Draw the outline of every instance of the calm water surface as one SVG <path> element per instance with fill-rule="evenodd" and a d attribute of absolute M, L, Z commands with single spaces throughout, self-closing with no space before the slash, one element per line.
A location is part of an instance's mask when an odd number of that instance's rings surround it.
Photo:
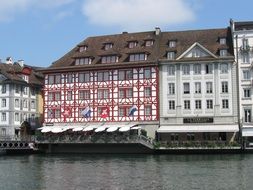
<path fill-rule="evenodd" d="M 174 189 L 178 190 L 191 189 L 223 189 L 234 190 L 253 189 L 253 155 L 53 155 L 49 156 L 41 155 L 31 155 L 27 156 L 0 156 L 0 190 L 72 190 L 93 189 L 106 189 L 119 190 L 124 189 L 128 190 L 137 189 Z"/>

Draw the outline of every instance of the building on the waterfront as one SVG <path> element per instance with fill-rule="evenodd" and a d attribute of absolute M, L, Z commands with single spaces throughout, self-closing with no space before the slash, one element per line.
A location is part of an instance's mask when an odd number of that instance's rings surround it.
<path fill-rule="evenodd" d="M 234 60 L 231 33 L 228 27 L 223 29 L 195 30 L 191 31 L 164 32 L 160 41 L 160 58 L 159 62 L 160 66 L 160 127 L 158 130 L 158 139 L 162 141 L 172 142 L 193 141 L 214 141 L 218 140 L 229 142 L 234 141 L 237 136 L 238 129 L 237 104 L 237 99 L 236 64 Z"/>
<path fill-rule="evenodd" d="M 109 128 L 117 130 L 119 126 L 131 127 L 137 125 L 146 130 L 149 136 L 154 137 L 158 127 L 159 117 L 159 104 L 158 100 L 159 88 L 159 71 L 158 67 L 159 41 L 161 33 L 159 27 L 153 32 L 132 33 L 123 32 L 123 34 L 92 37 L 86 39 L 61 58 L 55 62 L 48 68 L 43 71 L 45 75 L 44 96 L 44 125 L 46 126 L 89 127 L 94 127 Z"/>
<path fill-rule="evenodd" d="M 12 57 L 8 57 L 4 63 L 0 62 L 0 136 L 10 136 L 19 135 L 20 131 L 21 124 L 25 121 L 27 121 L 32 129 L 39 127 L 41 122 L 41 118 L 43 113 L 39 105 L 41 104 L 42 98 L 41 90 L 43 85 L 43 76 L 37 72 L 35 70 L 32 66 L 25 65 L 23 59 L 13 63 Z"/>
<path fill-rule="evenodd" d="M 239 106 L 239 114 L 240 124 L 242 131 L 242 137 L 245 137 L 253 143 L 253 122 L 252 117 L 253 103 L 252 99 L 253 85 L 253 80 L 252 76 L 253 76 L 252 70 L 253 66 L 253 52 L 252 54 L 253 46 L 253 21 L 245 22 L 238 22 L 231 20 L 230 22 L 232 31 L 234 48 L 235 59 L 238 64 L 237 71 L 238 69 L 238 84 L 239 88 L 238 92 L 239 100 L 238 98 Z"/>

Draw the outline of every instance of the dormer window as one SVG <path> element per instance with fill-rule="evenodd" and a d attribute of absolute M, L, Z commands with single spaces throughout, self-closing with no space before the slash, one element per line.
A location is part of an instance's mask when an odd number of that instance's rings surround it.
<path fill-rule="evenodd" d="M 105 43 L 104 48 L 106 50 L 108 50 L 112 48 L 113 46 L 113 44 L 111 43 Z"/>
<path fill-rule="evenodd" d="M 153 45 L 154 43 L 154 41 L 152 40 L 149 40 L 145 41 L 145 46 L 148 47 Z"/>
<path fill-rule="evenodd" d="M 22 75 L 22 79 L 26 81 L 28 84 L 29 80 L 29 76 L 27 75 Z"/>
<path fill-rule="evenodd" d="M 114 63 L 118 62 L 118 56 L 114 55 L 109 55 L 111 56 L 102 56 L 101 63 Z"/>
<path fill-rule="evenodd" d="M 79 48 L 79 52 L 83 52 L 87 50 L 88 47 L 86 46 L 80 46 Z"/>
<path fill-rule="evenodd" d="M 169 40 L 169 47 L 172 48 L 176 47 L 176 41 L 175 40 L 171 40 L 170 42 Z"/>
<path fill-rule="evenodd" d="M 129 41 L 128 47 L 131 49 L 137 46 L 137 42 L 135 41 L 131 41 L 130 43 Z"/>
<path fill-rule="evenodd" d="M 221 49 L 220 52 L 220 56 L 223 57 L 227 56 L 227 50 L 225 49 Z"/>
<path fill-rule="evenodd" d="M 139 61 L 143 61 L 147 60 L 147 54 L 143 53 L 138 53 L 140 54 L 130 54 L 129 61 L 132 62 Z"/>
<path fill-rule="evenodd" d="M 167 53 L 167 59 L 170 60 L 174 60 L 175 58 L 175 52 L 173 51 L 171 51 Z"/>
<path fill-rule="evenodd" d="M 90 57 L 87 57 L 83 58 L 77 58 L 75 61 L 75 65 L 87 65 L 91 64 L 92 60 Z"/>
<path fill-rule="evenodd" d="M 226 43 L 226 38 L 222 37 L 224 38 L 220 38 L 219 42 L 221 45 L 225 45 Z"/>

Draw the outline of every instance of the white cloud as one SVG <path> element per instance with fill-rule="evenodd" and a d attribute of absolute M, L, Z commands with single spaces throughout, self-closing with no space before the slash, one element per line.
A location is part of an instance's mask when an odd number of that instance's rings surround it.
<path fill-rule="evenodd" d="M 192 5 L 187 3 L 186 0 L 95 0 L 85 0 L 83 7 L 83 13 L 88 19 L 90 23 L 98 25 L 107 26 L 115 26 L 119 27 L 124 30 L 141 30 L 152 29 L 156 26 L 163 27 L 173 24 L 183 23 L 195 20 L 195 15 L 193 10 Z M 191 2 L 194 3 L 194 1 Z"/>
<path fill-rule="evenodd" d="M 71 3 L 76 0 L 0 0 L 0 22 L 3 21 L 9 21 L 13 19 L 16 15 L 26 11 L 28 11 L 31 9 L 46 9 L 55 8 Z"/>

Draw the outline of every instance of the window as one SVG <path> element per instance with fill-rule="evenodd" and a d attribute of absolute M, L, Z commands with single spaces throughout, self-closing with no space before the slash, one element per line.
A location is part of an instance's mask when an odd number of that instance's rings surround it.
<path fill-rule="evenodd" d="M 187 133 L 187 141 L 194 141 L 195 139 L 195 134 L 193 133 Z"/>
<path fill-rule="evenodd" d="M 226 43 L 226 38 L 220 38 L 219 42 L 220 42 L 221 45 L 225 45 Z"/>
<path fill-rule="evenodd" d="M 86 57 L 82 58 L 77 58 L 75 61 L 75 65 L 87 65 L 91 64 L 92 60 L 90 57 Z"/>
<path fill-rule="evenodd" d="M 19 99 L 15 99 L 15 108 L 19 108 L 20 106 Z"/>
<path fill-rule="evenodd" d="M 251 109 L 244 109 L 244 122 L 248 123 L 251 122 Z"/>
<path fill-rule="evenodd" d="M 1 106 L 2 107 L 6 107 L 6 99 L 2 99 Z"/>
<path fill-rule="evenodd" d="M 168 89 L 169 95 L 174 95 L 175 93 L 175 84 L 173 83 L 169 83 L 168 85 Z"/>
<path fill-rule="evenodd" d="M 211 140 L 211 136 L 209 132 L 204 132 L 203 135 L 203 139 L 206 141 L 210 141 Z"/>
<path fill-rule="evenodd" d="M 83 52 L 87 50 L 88 47 L 86 46 L 80 46 L 79 48 L 79 52 Z"/>
<path fill-rule="evenodd" d="M 133 89 L 131 88 L 122 88 L 120 89 L 119 90 L 119 98 L 132 98 L 133 96 Z"/>
<path fill-rule="evenodd" d="M 223 99 L 222 102 L 222 108 L 224 109 L 228 109 L 229 107 L 229 103 L 227 99 Z"/>
<path fill-rule="evenodd" d="M 148 47 L 153 45 L 154 43 L 154 41 L 152 40 L 149 40 L 145 41 L 145 46 Z"/>
<path fill-rule="evenodd" d="M 25 99 L 23 101 L 23 108 L 28 108 L 28 101 L 29 100 Z"/>
<path fill-rule="evenodd" d="M 6 113 L 3 112 L 1 116 L 1 121 L 6 121 Z"/>
<path fill-rule="evenodd" d="M 190 100 L 184 100 L 184 109 L 189 110 L 190 108 Z"/>
<path fill-rule="evenodd" d="M 90 77 L 89 73 L 79 73 L 79 83 L 90 82 Z"/>
<path fill-rule="evenodd" d="M 195 109 L 201 109 L 201 100 L 195 100 Z"/>
<path fill-rule="evenodd" d="M 201 74 L 201 65 L 199 64 L 194 64 L 193 66 L 194 74 Z"/>
<path fill-rule="evenodd" d="M 79 92 L 79 100 L 85 100 L 90 99 L 90 91 L 88 90 L 82 90 L 80 91 Z"/>
<path fill-rule="evenodd" d="M 23 93 L 24 95 L 28 95 L 28 87 L 23 87 Z"/>
<path fill-rule="evenodd" d="M 2 94 L 5 94 L 6 92 L 6 84 L 2 84 Z"/>
<path fill-rule="evenodd" d="M 97 75 L 97 81 L 101 82 L 106 81 L 110 80 L 109 79 L 109 72 L 98 72 Z"/>
<path fill-rule="evenodd" d="M 99 89 L 98 92 L 98 99 L 108 99 L 109 97 L 109 90 L 107 89 Z"/>
<path fill-rule="evenodd" d="M 175 101 L 174 100 L 170 100 L 169 103 L 169 110 L 175 110 Z"/>
<path fill-rule="evenodd" d="M 108 50 L 112 48 L 113 46 L 113 44 L 111 43 L 105 43 L 104 48 L 106 50 Z"/>
<path fill-rule="evenodd" d="M 147 58 L 146 54 L 142 53 L 138 54 L 130 54 L 129 62 L 130 60 L 130 62 L 139 61 L 145 61 Z"/>
<path fill-rule="evenodd" d="M 66 77 L 66 83 L 72 83 L 73 81 L 73 75 L 71 74 L 67 74 Z"/>
<path fill-rule="evenodd" d="M 61 117 L 61 113 L 60 109 L 55 109 L 55 118 L 60 118 Z"/>
<path fill-rule="evenodd" d="M 179 135 L 175 133 L 171 133 L 171 141 L 178 141 L 179 139 Z"/>
<path fill-rule="evenodd" d="M 55 101 L 60 101 L 61 99 L 61 93 L 59 92 L 55 92 Z"/>
<path fill-rule="evenodd" d="M 171 48 L 176 47 L 176 41 L 175 40 L 171 40 L 170 42 L 169 40 L 169 47 Z"/>
<path fill-rule="evenodd" d="M 222 84 L 222 93 L 228 93 L 228 82 L 227 81 L 223 81 Z"/>
<path fill-rule="evenodd" d="M 133 71 L 131 70 L 120 70 L 118 74 L 118 79 L 121 80 L 128 80 L 133 79 Z"/>
<path fill-rule="evenodd" d="M 6 136 L 6 129 L 5 128 L 1 128 L 1 134 L 0 135 L 2 136 Z"/>
<path fill-rule="evenodd" d="M 190 65 L 182 65 L 183 76 L 184 75 L 189 75 L 190 73 Z"/>
<path fill-rule="evenodd" d="M 199 82 L 195 82 L 195 93 L 197 94 L 201 94 L 201 83 Z"/>
<path fill-rule="evenodd" d="M 53 101 L 54 99 L 54 93 L 52 92 L 48 92 L 48 99 L 49 101 Z"/>
<path fill-rule="evenodd" d="M 168 68 L 168 75 L 173 76 L 171 75 L 175 75 L 175 65 L 169 65 Z"/>
<path fill-rule="evenodd" d="M 151 116 L 151 109 L 152 111 L 151 106 L 145 106 L 144 111 L 145 116 Z"/>
<path fill-rule="evenodd" d="M 135 41 L 131 41 L 130 43 L 129 41 L 128 47 L 131 49 L 137 46 L 137 42 Z"/>
<path fill-rule="evenodd" d="M 144 71 L 144 78 L 146 79 L 150 79 L 151 77 L 151 69 L 149 68 L 145 68 Z"/>
<path fill-rule="evenodd" d="M 214 92 L 213 91 L 212 82 L 206 82 L 206 93 L 210 94 Z"/>
<path fill-rule="evenodd" d="M 205 67 L 206 74 L 212 74 L 213 72 L 213 65 L 211 64 L 206 64 Z"/>
<path fill-rule="evenodd" d="M 119 107 L 119 115 L 120 117 L 124 117 L 128 116 L 129 110 L 129 108 L 127 107 Z"/>
<path fill-rule="evenodd" d="M 184 87 L 183 91 L 184 89 L 184 94 L 190 94 L 190 83 L 183 83 L 183 89 Z"/>
<path fill-rule="evenodd" d="M 246 80 L 250 80 L 251 76 L 250 71 L 248 70 L 243 70 L 243 79 Z"/>
<path fill-rule="evenodd" d="M 61 75 L 55 75 L 55 84 L 60 84 L 61 82 Z"/>
<path fill-rule="evenodd" d="M 244 98 L 250 98 L 251 96 L 251 89 L 244 89 Z"/>
<path fill-rule="evenodd" d="M 207 109 L 213 109 L 213 100 L 206 100 L 206 105 Z"/>
<path fill-rule="evenodd" d="M 174 60 L 175 58 L 175 52 L 174 51 L 171 51 L 167 52 L 167 59 L 170 60 Z"/>
<path fill-rule="evenodd" d="M 250 63 L 250 57 L 249 52 L 242 52 L 242 62 L 248 64 L 246 63 Z"/>
<path fill-rule="evenodd" d="M 20 93 L 20 85 L 17 85 L 16 83 L 15 88 L 15 93 L 18 94 Z"/>
<path fill-rule="evenodd" d="M 35 90 L 36 92 L 35 88 L 30 88 L 31 94 L 33 96 L 35 96 Z"/>
<path fill-rule="evenodd" d="M 101 63 L 114 63 L 118 62 L 118 57 L 114 55 L 112 56 L 102 56 Z"/>
<path fill-rule="evenodd" d="M 196 48 L 192 50 L 192 57 L 195 58 L 202 56 L 201 55 L 201 51 L 198 49 Z"/>
<path fill-rule="evenodd" d="M 54 113 L 52 109 L 48 109 L 48 111 L 47 115 L 49 119 L 53 119 L 54 117 Z"/>
<path fill-rule="evenodd" d="M 17 122 L 19 121 L 19 113 L 15 113 L 14 119 L 16 123 Z"/>
<path fill-rule="evenodd" d="M 228 64 L 226 63 L 222 63 L 220 66 L 220 72 L 223 74 L 228 73 Z"/>
<path fill-rule="evenodd" d="M 61 82 L 61 75 L 49 75 L 48 78 L 48 84 L 60 84 Z"/>
<path fill-rule="evenodd" d="M 68 91 L 67 94 L 67 99 L 68 101 L 72 100 L 72 91 Z"/>
<path fill-rule="evenodd" d="M 249 46 L 248 39 L 244 38 L 242 40 L 242 45 L 241 49 L 245 51 L 246 50 L 248 50 Z"/>
<path fill-rule="evenodd" d="M 227 56 L 227 50 L 225 49 L 221 49 L 220 52 L 220 56 L 223 57 Z"/>
<path fill-rule="evenodd" d="M 35 109 L 35 101 L 33 99 L 31 102 L 31 109 Z"/>
<path fill-rule="evenodd" d="M 144 87 L 144 96 L 147 97 L 151 97 L 151 87 Z"/>

